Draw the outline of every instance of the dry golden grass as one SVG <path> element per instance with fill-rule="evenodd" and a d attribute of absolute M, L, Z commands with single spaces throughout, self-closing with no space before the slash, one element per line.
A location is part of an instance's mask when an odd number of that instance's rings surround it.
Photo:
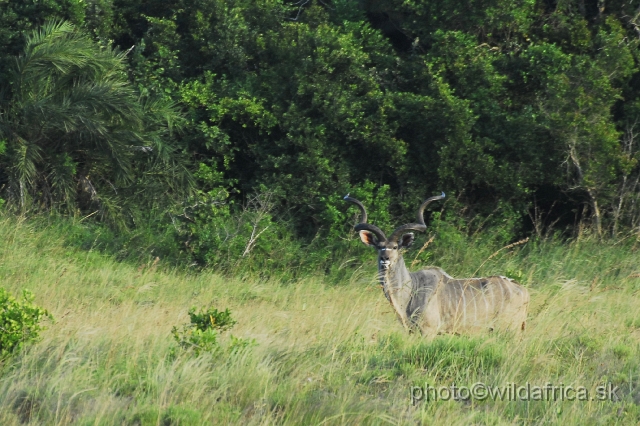
<path fill-rule="evenodd" d="M 165 269 L 162 263 L 143 265 L 119 264 L 104 256 L 67 247 L 52 233 L 34 232 L 28 224 L 5 220 L 0 225 L 0 284 L 15 294 L 24 287 L 36 293 L 36 304 L 49 309 L 55 319 L 42 334 L 42 340 L 4 365 L 0 373 L 0 425 L 133 424 L 150 425 L 249 424 L 550 424 L 637 424 L 640 419 L 640 281 L 632 275 L 638 268 L 630 248 L 595 246 L 589 255 L 573 246 L 545 245 L 523 257 L 507 257 L 491 267 L 518 270 L 533 299 L 525 335 L 439 336 L 431 342 L 403 331 L 369 271 L 341 285 L 327 285 L 320 276 L 285 285 L 275 280 L 226 278 L 210 272 L 192 273 Z M 593 396 L 601 382 L 619 386 L 620 401 L 436 401 L 411 404 L 411 386 L 469 386 L 477 382 L 498 386 L 510 383 L 540 385 L 551 383 L 587 387 Z M 227 350 L 198 357 L 177 347 L 169 331 L 189 320 L 187 312 L 191 306 L 229 308 L 238 323 L 222 340 L 223 347 L 229 347 L 229 335 L 255 340 L 256 346 L 233 354 Z M 482 262 L 484 256 L 465 266 L 469 271 Z"/>

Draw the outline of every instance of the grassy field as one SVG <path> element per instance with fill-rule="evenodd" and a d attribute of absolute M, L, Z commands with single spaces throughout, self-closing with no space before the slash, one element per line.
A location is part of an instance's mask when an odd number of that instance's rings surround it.
<path fill-rule="evenodd" d="M 374 279 L 374 253 L 369 268 L 357 269 L 345 283 L 329 284 L 320 276 L 287 283 L 250 277 L 224 277 L 211 272 L 190 273 L 165 266 L 162 261 L 138 265 L 119 263 L 100 253 L 78 250 L 63 243 L 64 235 L 54 229 L 38 230 L 28 223 L 0 218 L 0 285 L 16 295 L 25 287 L 36 294 L 36 304 L 50 310 L 56 322 L 48 323 L 40 341 L 3 364 L 0 373 L 0 424 L 84 425 L 315 424 L 580 424 L 638 424 L 640 417 L 640 266 L 636 236 L 614 242 L 600 242 L 586 236 L 570 243 L 529 242 L 491 256 L 497 249 L 468 241 L 435 250 L 429 260 L 455 276 L 501 274 L 511 275 L 529 288 L 532 300 L 526 332 L 521 336 L 490 334 L 471 337 L 442 335 L 431 341 L 404 333 Z M 411 394 L 418 395 L 417 387 L 469 387 L 478 382 L 491 386 L 583 386 L 589 393 L 590 401 L 547 400 L 537 401 L 462 398 L 412 403 Z M 229 308 L 238 324 L 222 336 L 220 351 L 197 356 L 178 347 L 171 334 L 172 327 L 187 324 L 189 307 Z M 618 386 L 616 400 L 597 400 L 597 386 Z M 240 350 L 232 350 L 232 336 L 255 340 L 255 344 Z M 427 265 L 417 260 L 414 269 Z"/>

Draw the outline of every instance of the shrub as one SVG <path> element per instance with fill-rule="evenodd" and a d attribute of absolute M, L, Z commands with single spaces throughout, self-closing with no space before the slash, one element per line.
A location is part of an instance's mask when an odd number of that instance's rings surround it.
<path fill-rule="evenodd" d="M 33 342 L 39 338 L 39 333 L 43 328 L 39 323 L 45 317 L 52 318 L 48 311 L 32 304 L 34 297 L 32 293 L 27 290 L 23 290 L 22 301 L 17 300 L 3 288 L 0 287 L 0 360 L 4 359 L 23 348 L 26 343 Z"/>
<path fill-rule="evenodd" d="M 190 323 L 183 326 L 181 331 L 176 326 L 172 330 L 172 335 L 181 348 L 194 351 L 196 357 L 203 352 L 215 353 L 222 349 L 218 340 L 219 334 L 229 329 L 237 323 L 232 317 L 228 308 L 223 311 L 219 311 L 216 309 L 201 310 L 198 314 L 195 308 L 191 308 L 188 313 L 190 317 Z M 235 353 L 254 344 L 252 340 L 237 338 L 231 335 L 231 343 L 229 349 L 230 353 Z"/>

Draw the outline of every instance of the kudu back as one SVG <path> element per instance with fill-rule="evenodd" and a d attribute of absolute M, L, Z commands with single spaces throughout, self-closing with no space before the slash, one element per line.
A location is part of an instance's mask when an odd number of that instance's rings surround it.
<path fill-rule="evenodd" d="M 510 279 L 502 276 L 493 276 L 482 278 L 453 278 L 440 268 L 432 267 L 414 272 L 408 272 L 401 251 L 410 247 L 415 239 L 412 231 L 424 232 L 426 228 L 423 213 L 428 204 L 446 197 L 442 195 L 431 197 L 424 201 L 418 210 L 416 222 L 402 225 L 395 229 L 388 239 L 378 226 L 367 223 L 367 214 L 364 205 L 358 200 L 347 195 L 343 199 L 360 207 L 362 217 L 361 222 L 354 227 L 365 245 L 375 248 L 378 253 L 378 275 L 384 293 L 404 327 L 410 330 L 418 330 L 425 335 L 433 335 L 443 333 L 468 334 L 491 330 L 524 330 L 530 297 L 527 289 Z"/>

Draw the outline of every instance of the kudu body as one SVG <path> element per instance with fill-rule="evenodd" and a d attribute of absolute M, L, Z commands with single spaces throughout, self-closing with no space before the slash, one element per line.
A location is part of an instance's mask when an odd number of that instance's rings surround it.
<path fill-rule="evenodd" d="M 432 267 L 411 273 L 406 267 L 401 250 L 410 247 L 414 239 L 414 233 L 404 233 L 410 230 L 424 232 L 426 228 L 423 217 L 424 210 L 430 202 L 444 198 L 444 194 L 429 198 L 418 209 L 417 222 L 403 225 L 397 228 L 388 239 L 377 226 L 367 223 L 367 214 L 365 208 L 361 202 L 347 195 L 344 200 L 357 205 L 362 212 L 362 221 L 353 228 L 358 232 L 363 243 L 378 250 L 378 271 L 380 283 L 386 296 L 404 327 L 410 330 L 417 329 L 426 335 L 434 335 L 440 333 L 455 333 L 466 334 L 488 330 L 524 330 L 529 300 L 528 290 L 511 279 L 502 276 L 456 279 L 450 276 L 442 268 Z"/>

